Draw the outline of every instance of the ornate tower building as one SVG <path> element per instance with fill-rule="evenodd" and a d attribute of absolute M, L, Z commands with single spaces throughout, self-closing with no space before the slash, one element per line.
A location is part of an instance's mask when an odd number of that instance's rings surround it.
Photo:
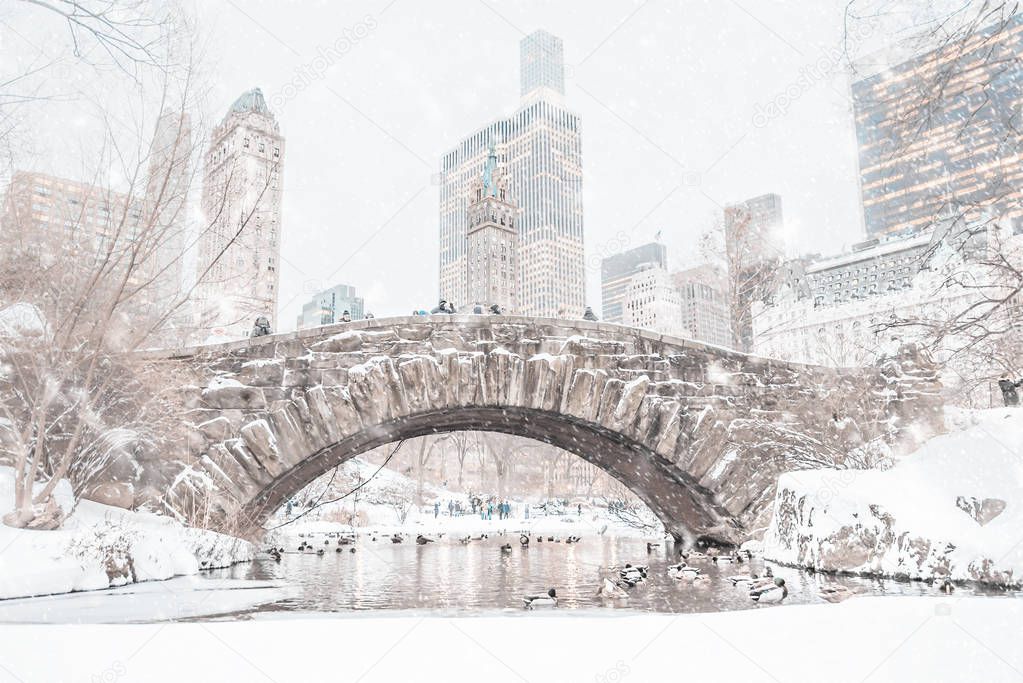
<path fill-rule="evenodd" d="M 503 170 L 498 170 L 496 149 L 491 144 L 482 176 L 473 183 L 467 214 L 467 264 L 466 279 L 468 290 L 468 305 L 481 304 L 485 309 L 495 304 L 508 313 L 517 313 L 519 309 L 519 288 L 518 229 L 516 225 L 517 208 L 508 196 L 507 183 Z"/>
<path fill-rule="evenodd" d="M 200 322 L 203 337 L 244 337 L 252 328 L 255 318 L 266 315 L 275 331 L 278 327 L 277 312 L 281 227 L 281 205 L 284 140 L 275 117 L 268 108 L 262 93 L 258 88 L 242 93 L 220 124 L 214 129 L 207 152 L 202 201 L 206 224 L 200 240 L 197 273 Z"/>

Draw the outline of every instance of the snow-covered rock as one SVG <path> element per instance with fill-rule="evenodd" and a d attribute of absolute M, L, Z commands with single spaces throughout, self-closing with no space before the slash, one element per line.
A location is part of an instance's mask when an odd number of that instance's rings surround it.
<path fill-rule="evenodd" d="M 945 578 L 1017 586 L 1023 584 L 1023 416 L 1021 409 L 996 409 L 978 412 L 971 418 L 950 420 L 962 429 L 929 440 L 889 470 L 826 470 L 791 472 L 780 477 L 771 524 L 764 538 L 764 557 L 774 561 L 826 571 L 841 571 L 918 579 Z"/>
<path fill-rule="evenodd" d="M 55 504 L 66 517 L 60 529 L 43 531 L 0 526 L 0 599 L 92 590 L 197 573 L 200 569 L 223 567 L 253 558 L 254 548 L 248 542 L 211 531 L 186 527 L 174 519 L 146 512 L 134 512 L 84 500 L 74 506 L 70 485 L 65 479 L 55 488 Z M 13 501 L 13 468 L 0 466 L 0 511 L 6 512 Z"/>

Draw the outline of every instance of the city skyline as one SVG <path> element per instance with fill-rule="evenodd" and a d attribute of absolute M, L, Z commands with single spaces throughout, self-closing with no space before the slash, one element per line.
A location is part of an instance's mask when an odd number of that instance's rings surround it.
<path fill-rule="evenodd" d="M 289 173 L 284 179 L 283 211 L 290 226 L 282 240 L 280 325 L 287 330 L 309 295 L 340 279 L 357 284 L 383 315 L 433 304 L 417 292 L 437 289 L 436 263 L 422 257 L 435 251 L 436 159 L 458 135 L 513 107 L 519 85 L 515 54 L 520 39 L 538 26 L 564 38 L 567 97 L 587 121 L 583 152 L 588 170 L 583 200 L 587 212 L 586 303 L 600 310 L 599 260 L 619 243 L 641 244 L 661 229 L 674 252 L 689 255 L 685 246 L 711 227 L 723 204 L 770 190 L 785 195 L 791 229 L 811 251 L 835 251 L 860 240 L 855 160 L 847 77 L 837 63 L 778 115 L 764 123 L 754 115 L 774 100 L 810 65 L 841 41 L 840 3 L 818 7 L 788 25 L 797 29 L 784 37 L 798 52 L 776 39 L 736 7 L 725 11 L 725 23 L 713 3 L 696 3 L 682 28 L 694 47 L 679 51 L 665 41 L 678 17 L 662 8 L 644 7 L 609 39 L 616 25 L 640 6 L 623 1 L 619 15 L 592 16 L 570 5 L 547 8 L 539 25 L 528 7 L 496 8 L 514 27 L 483 7 L 466 14 L 439 9 L 427 24 L 442 32 L 467 24 L 482 27 L 455 40 L 418 33 L 423 23 L 416 9 L 371 2 L 333 11 L 332 20 L 315 22 L 301 35 L 288 28 L 278 8 L 257 2 L 244 14 L 227 6 L 198 8 L 212 30 L 232 26 L 210 52 L 219 67 L 208 107 L 214 114 L 227 108 L 239 92 L 260 84 L 289 138 Z M 389 83 L 415 105 L 403 117 L 373 104 L 385 93 L 371 65 L 376 59 L 391 65 L 397 44 L 422 58 L 411 69 L 388 71 Z M 756 36 L 758 49 L 741 48 L 719 64 L 691 59 L 694 49 L 716 32 L 717 37 Z M 681 107 L 682 118 L 670 119 L 658 113 L 682 106 L 674 75 L 688 64 L 685 89 L 695 97 L 703 93 L 707 108 Z M 769 169 L 795 153 L 794 131 L 809 142 L 780 175 Z M 384 256 L 396 260 L 399 276 L 383 276 L 374 265 Z M 663 70 L 643 57 L 653 48 L 663 55 Z M 744 88 L 721 89 L 721 78 L 742 81 Z M 430 49 L 437 39 L 449 45 L 443 56 Z M 765 71 L 759 61 L 767 53 L 776 65 Z M 398 244 L 387 237 L 400 232 L 408 236 Z"/>

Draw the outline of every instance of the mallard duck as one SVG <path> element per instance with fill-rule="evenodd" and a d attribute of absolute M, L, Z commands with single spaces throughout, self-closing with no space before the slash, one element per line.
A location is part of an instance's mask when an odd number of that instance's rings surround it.
<path fill-rule="evenodd" d="M 336 554 L 339 554 L 343 552 L 343 548 L 339 546 L 335 550 Z"/>
<path fill-rule="evenodd" d="M 729 564 L 736 560 L 734 557 L 729 555 L 716 555 L 711 558 L 715 564 Z"/>
<path fill-rule="evenodd" d="M 753 601 L 759 604 L 774 604 L 782 602 L 788 594 L 784 579 L 779 577 L 774 579 L 774 585 L 751 591 L 750 596 Z"/>
<path fill-rule="evenodd" d="M 740 575 L 735 575 L 727 577 L 734 587 L 748 590 L 753 583 L 760 578 L 755 574 L 749 575 L 742 574 Z"/>
<path fill-rule="evenodd" d="M 544 539 L 543 538 L 542 536 L 538 536 L 537 539 L 537 543 L 542 543 Z"/>
<path fill-rule="evenodd" d="M 323 556 L 325 552 L 326 551 L 322 548 L 321 548 L 317 550 L 317 555 L 319 556 Z"/>
<path fill-rule="evenodd" d="M 628 594 L 621 585 L 615 583 L 608 578 L 604 578 L 602 585 L 598 588 L 597 595 L 600 596 L 611 599 L 615 599 L 628 598 Z"/>
<path fill-rule="evenodd" d="M 519 539 L 522 546 L 528 546 L 529 542 L 529 538 L 526 534 L 521 534 Z"/>
<path fill-rule="evenodd" d="M 855 594 L 850 588 L 841 584 L 827 584 L 819 587 L 818 594 L 823 600 L 833 603 L 839 603 L 851 597 Z"/>
<path fill-rule="evenodd" d="M 433 539 L 426 537 L 419 533 L 416 538 L 416 543 L 419 545 L 424 545 L 428 543 L 434 542 Z"/>
<path fill-rule="evenodd" d="M 348 552 L 352 554 L 356 553 L 356 549 L 355 547 L 351 547 Z"/>
<path fill-rule="evenodd" d="M 508 553 L 512 552 L 512 547 L 510 543 L 505 543 L 507 544 L 503 544 L 500 548 L 502 552 L 506 552 Z"/>
<path fill-rule="evenodd" d="M 697 568 L 686 565 L 677 569 L 671 574 L 672 578 L 691 581 L 701 574 L 701 571 Z"/>
<path fill-rule="evenodd" d="M 941 583 L 939 586 L 939 591 L 947 594 L 951 594 L 955 589 L 954 585 L 950 579 L 946 578 Z"/>
<path fill-rule="evenodd" d="M 459 543 L 465 545 L 469 544 L 471 540 L 471 536 L 467 536 L 459 538 Z"/>
<path fill-rule="evenodd" d="M 400 534 L 395 534 L 390 538 L 391 542 L 397 544 L 402 543 L 403 539 Z"/>
<path fill-rule="evenodd" d="M 541 594 L 535 595 L 531 595 L 523 597 L 524 606 L 528 609 L 532 609 L 538 607 L 556 607 L 558 602 L 555 589 L 551 587 L 545 596 Z"/>

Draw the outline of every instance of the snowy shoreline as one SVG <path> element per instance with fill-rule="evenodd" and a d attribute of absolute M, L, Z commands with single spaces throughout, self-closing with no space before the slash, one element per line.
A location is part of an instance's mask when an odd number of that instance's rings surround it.
<path fill-rule="evenodd" d="M 934 598 L 873 597 L 853 599 L 837 605 L 786 606 L 735 612 L 695 614 L 529 614 L 520 619 L 497 615 L 456 617 L 421 614 L 381 615 L 294 615 L 243 621 L 125 625 L 0 625 L 4 673 L 22 680 L 108 680 L 104 677 L 154 680 L 400 680 L 489 681 L 662 680 L 675 674 L 726 676 L 744 681 L 810 680 L 847 681 L 960 680 L 1017 681 L 1023 656 L 1015 641 L 1023 623 L 1023 601 L 988 597 Z M 59 656 L 41 656 L 41 644 L 59 643 Z"/>

